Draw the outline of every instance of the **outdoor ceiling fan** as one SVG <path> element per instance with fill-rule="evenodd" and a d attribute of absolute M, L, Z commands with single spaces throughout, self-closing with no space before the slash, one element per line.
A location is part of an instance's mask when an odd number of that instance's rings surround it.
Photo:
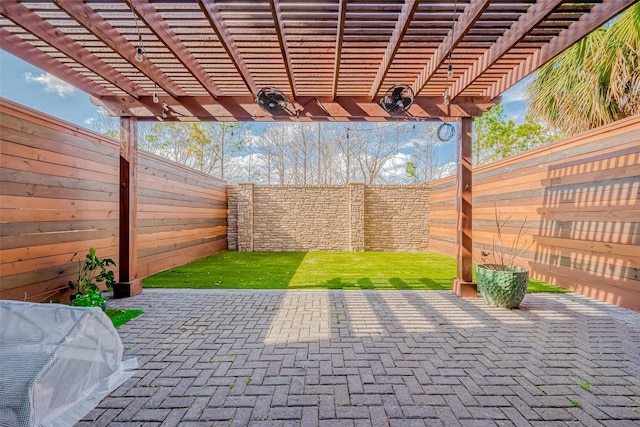
<path fill-rule="evenodd" d="M 256 96 L 256 101 L 261 108 L 268 112 L 273 113 L 282 111 L 286 109 L 288 102 L 285 94 L 280 90 L 274 87 L 265 87 L 258 92 Z"/>
<path fill-rule="evenodd" d="M 394 85 L 389 89 L 381 99 L 380 103 L 384 110 L 391 114 L 394 114 L 407 111 L 412 104 L 414 99 L 414 94 L 412 89 L 407 85 Z"/>

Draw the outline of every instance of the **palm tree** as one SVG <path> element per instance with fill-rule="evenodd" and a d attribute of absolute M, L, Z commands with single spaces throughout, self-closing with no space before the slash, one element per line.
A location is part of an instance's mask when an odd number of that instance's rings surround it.
<path fill-rule="evenodd" d="M 530 114 L 536 119 L 545 121 L 551 126 L 568 135 L 572 135 L 633 115 L 640 113 L 640 3 L 636 3 L 609 25 L 601 28 L 583 39 L 538 70 L 527 90 L 530 101 Z"/>

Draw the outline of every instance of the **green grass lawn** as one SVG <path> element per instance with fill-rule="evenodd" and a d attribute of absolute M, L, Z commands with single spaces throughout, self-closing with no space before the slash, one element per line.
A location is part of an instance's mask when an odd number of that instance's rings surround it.
<path fill-rule="evenodd" d="M 142 281 L 145 288 L 218 288 L 251 289 L 376 289 L 421 290 L 450 290 L 456 274 L 456 258 L 433 252 L 400 253 L 396 252 L 222 252 L 206 258 L 147 277 Z M 566 290 L 531 278 L 528 292 L 566 292 Z"/>
<path fill-rule="evenodd" d="M 119 328 L 121 326 L 125 324 L 134 318 L 139 316 L 145 312 L 143 310 L 135 309 L 124 309 L 106 308 L 105 313 L 111 320 L 115 328 Z"/>

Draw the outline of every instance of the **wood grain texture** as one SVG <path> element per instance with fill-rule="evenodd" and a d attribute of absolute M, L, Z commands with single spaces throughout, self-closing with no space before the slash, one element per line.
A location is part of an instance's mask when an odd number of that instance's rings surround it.
<path fill-rule="evenodd" d="M 519 226 L 526 221 L 526 235 L 522 238 L 533 244 L 517 262 L 531 270 L 531 277 L 544 280 L 601 300 L 640 310 L 640 148 L 640 117 L 637 116 L 476 169 L 473 174 L 473 220 L 474 262 L 480 262 L 480 250 L 491 251 L 496 232 L 494 203 L 501 221 L 507 221 L 503 230 L 506 245 L 510 245 L 517 235 Z M 456 187 L 454 178 L 450 177 L 433 183 L 431 189 L 430 236 L 429 249 L 455 256 Z"/>
<path fill-rule="evenodd" d="M 119 260 L 120 161 L 119 144 L 108 138 L 0 98 L 1 185 L 0 190 L 0 298 L 34 301 L 68 300 L 68 281 L 77 278 L 77 261 L 70 261 L 76 253 L 83 257 L 90 247 L 95 247 L 99 256 Z M 138 209 L 133 216 L 140 246 L 135 252 L 141 257 L 128 274 L 132 277 L 140 277 L 226 249 L 226 182 L 147 153 L 139 153 L 139 178 L 136 194 L 139 198 Z M 119 266 L 114 269 L 117 277 L 120 272 Z"/>
<path fill-rule="evenodd" d="M 139 275 L 142 277 L 213 254 L 218 251 L 226 249 L 226 226 L 227 210 L 226 182 L 183 166 L 171 163 L 154 155 L 141 152 L 139 158 L 137 236 Z"/>

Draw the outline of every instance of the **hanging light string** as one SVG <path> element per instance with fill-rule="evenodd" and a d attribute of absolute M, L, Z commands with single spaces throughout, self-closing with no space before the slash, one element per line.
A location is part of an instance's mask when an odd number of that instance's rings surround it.
<path fill-rule="evenodd" d="M 135 60 L 138 62 L 142 62 L 144 59 L 144 54 L 145 54 L 142 37 L 138 23 L 137 16 L 134 10 L 131 0 L 127 1 L 130 7 L 132 13 L 135 26 L 138 37 L 138 44 L 135 51 Z"/>
<path fill-rule="evenodd" d="M 448 79 L 452 79 L 454 77 L 452 61 L 452 49 L 449 53 L 448 58 L 447 77 Z M 451 28 L 452 35 L 451 33 L 453 39 L 453 33 L 456 19 L 457 7 L 457 0 L 454 0 L 454 10 L 452 16 L 452 30 Z"/>

